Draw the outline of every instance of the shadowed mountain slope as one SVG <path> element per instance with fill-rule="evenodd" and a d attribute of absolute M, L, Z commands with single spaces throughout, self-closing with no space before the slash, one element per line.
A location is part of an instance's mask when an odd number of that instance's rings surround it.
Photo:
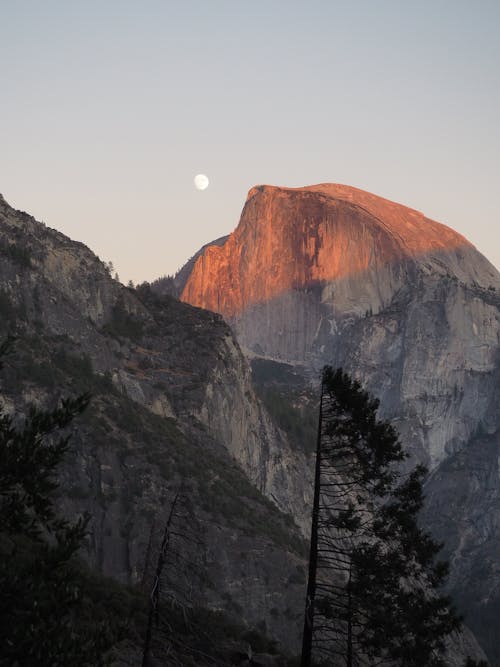
<path fill-rule="evenodd" d="M 88 248 L 39 223 L 27 214 L 13 209 L 0 196 L 0 339 L 11 333 L 17 337 L 14 353 L 7 359 L 2 373 L 0 399 L 5 409 L 23 416 L 31 403 L 49 407 L 60 397 L 90 391 L 94 398 L 75 430 L 72 448 L 61 471 L 60 507 L 68 517 L 88 510 L 91 516 L 85 557 L 96 569 L 125 583 L 137 584 L 150 575 L 172 499 L 181 486 L 193 510 L 188 525 L 179 527 L 194 538 L 180 555 L 191 604 L 224 611 L 248 630 L 254 628 L 280 642 L 283 649 L 292 653 L 298 648 L 303 614 L 305 543 L 291 513 L 305 526 L 310 480 L 305 458 L 290 448 L 283 433 L 275 427 L 253 391 L 250 369 L 229 327 L 219 316 L 153 293 L 147 287 L 131 291 L 112 279 L 104 265 Z"/>

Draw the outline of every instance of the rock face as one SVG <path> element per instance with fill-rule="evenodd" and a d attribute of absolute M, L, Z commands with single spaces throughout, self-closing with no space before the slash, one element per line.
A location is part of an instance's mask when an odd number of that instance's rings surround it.
<path fill-rule="evenodd" d="M 500 381 L 500 273 L 461 235 L 413 210 L 351 187 L 328 184 L 295 189 L 258 186 L 250 190 L 238 227 L 222 245 L 205 247 L 186 278 L 185 271 L 179 283 L 182 300 L 220 312 L 233 328 L 242 347 L 254 355 L 306 366 L 314 376 L 325 362 L 345 368 L 381 400 L 381 414 L 393 420 L 414 460 L 425 462 L 432 471 L 426 520 L 438 537 L 447 540 L 446 552 L 452 563 L 451 584 L 454 595 L 467 604 L 467 619 L 482 639 L 494 664 L 500 664 L 500 655 L 484 624 L 498 626 L 500 604 L 498 543 L 500 538 L 500 480 L 497 469 L 500 450 L 500 415 L 497 392 Z M 480 577 L 483 594 L 475 593 L 466 580 Z"/>
<path fill-rule="evenodd" d="M 173 495 L 182 484 L 191 506 L 199 553 L 190 554 L 198 562 L 192 583 L 192 602 L 228 611 L 234 620 L 264 630 L 290 652 L 298 647 L 303 611 L 305 576 L 305 543 L 291 514 L 292 510 L 304 529 L 311 486 L 304 457 L 291 450 L 283 433 L 275 427 L 253 391 L 250 369 L 229 327 L 220 316 L 194 308 L 169 297 L 158 297 L 147 289 L 131 291 L 112 279 L 104 265 L 89 249 L 11 208 L 0 196 L 0 339 L 10 332 L 17 336 L 15 351 L 2 370 L 0 399 L 6 408 L 22 415 L 30 402 L 49 405 L 60 396 L 88 391 L 94 394 L 90 409 L 83 415 L 74 435 L 72 453 L 60 475 L 63 487 L 61 505 L 69 516 L 88 510 L 92 517 L 86 557 L 97 569 L 124 582 L 139 583 L 148 569 L 148 551 L 158 545 Z"/>
<path fill-rule="evenodd" d="M 305 361 L 331 331 L 339 318 L 364 316 L 368 312 L 376 313 L 389 304 L 400 289 L 416 279 L 420 270 L 453 277 L 468 284 L 474 281 L 485 288 L 498 283 L 499 278 L 493 267 L 460 235 L 412 210 L 347 186 L 324 185 L 294 190 L 259 186 L 250 190 L 238 228 L 221 244 L 207 246 L 196 260 L 188 277 L 181 271 L 182 299 L 192 304 L 220 313 L 233 324 L 243 345 L 262 347 L 264 353 L 290 361 Z"/>
<path fill-rule="evenodd" d="M 285 189 L 262 186 L 251 189 L 238 227 L 222 246 L 208 246 L 198 258 L 182 289 L 182 300 L 221 313 L 232 325 L 242 346 L 265 357 L 307 364 L 316 371 L 326 362 L 346 366 L 380 397 L 385 414 L 402 422 L 398 427 L 418 457 L 434 468 L 450 453 L 461 448 L 476 429 L 492 393 L 492 374 L 495 367 L 499 338 L 498 294 L 500 273 L 460 235 L 412 210 L 347 186 L 325 185 L 299 189 Z M 488 430 L 495 427 L 489 418 Z"/>

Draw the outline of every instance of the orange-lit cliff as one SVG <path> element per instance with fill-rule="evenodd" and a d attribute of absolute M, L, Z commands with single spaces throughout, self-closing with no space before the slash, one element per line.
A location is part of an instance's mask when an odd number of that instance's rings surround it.
<path fill-rule="evenodd" d="M 283 293 L 356 276 L 390 265 L 400 264 L 406 260 L 417 261 L 461 248 L 471 248 L 466 239 L 446 226 L 431 220 L 416 211 L 352 187 L 332 184 L 326 184 L 294 189 L 258 185 L 250 190 L 238 227 L 222 246 L 208 246 L 197 260 L 182 292 L 182 299 L 192 304 L 219 312 L 230 319 L 254 304 L 268 301 Z M 455 261 L 452 270 L 461 273 L 460 265 Z"/>

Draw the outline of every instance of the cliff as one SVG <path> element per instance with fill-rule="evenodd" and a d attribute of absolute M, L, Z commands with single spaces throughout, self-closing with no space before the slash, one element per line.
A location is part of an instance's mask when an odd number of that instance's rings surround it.
<path fill-rule="evenodd" d="M 480 421 L 480 412 L 492 390 L 490 378 L 495 367 L 499 336 L 498 301 L 500 274 L 467 240 L 452 230 L 411 209 L 346 186 L 324 185 L 295 189 L 261 186 L 251 189 L 238 227 L 223 245 L 208 246 L 197 259 L 182 288 L 182 300 L 221 313 L 232 326 L 241 345 L 254 354 L 305 365 L 316 371 L 325 363 L 349 366 L 370 390 L 376 389 L 386 415 L 402 420 L 403 435 L 421 459 L 433 467 L 466 442 Z"/>
<path fill-rule="evenodd" d="M 338 185 L 321 185 L 306 188 L 292 189 L 258 186 L 250 190 L 238 227 L 230 236 L 204 248 L 191 262 L 189 275 L 185 266 L 179 275 L 182 291 L 181 298 L 189 303 L 221 313 L 225 318 L 234 319 L 257 305 L 270 302 L 291 292 L 307 292 L 335 282 L 338 287 L 336 294 L 322 294 L 322 302 L 330 302 L 337 313 L 363 314 L 370 307 L 378 310 L 386 304 L 405 281 L 405 273 L 424 266 L 429 271 L 448 273 L 465 282 L 475 281 L 485 287 L 499 280 L 495 270 L 479 255 L 465 238 L 447 227 L 431 220 L 416 211 L 353 188 Z M 292 348 L 285 352 L 290 359 L 304 359 L 308 340 L 303 351 Z M 365 288 L 354 295 L 353 287 L 362 282 Z"/>

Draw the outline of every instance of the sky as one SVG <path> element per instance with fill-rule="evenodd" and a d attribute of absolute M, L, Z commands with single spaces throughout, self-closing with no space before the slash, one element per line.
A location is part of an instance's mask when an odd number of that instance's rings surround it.
<path fill-rule="evenodd" d="M 249 188 L 262 183 L 291 187 L 327 182 L 350 184 L 412 207 L 462 233 L 500 270 L 500 2 L 496 0 L 303 0 L 175 0 L 0 0 L 0 191 L 9 203 L 90 247 L 103 260 L 112 261 L 121 281 L 141 282 L 176 272 L 202 245 L 236 228 Z M 196 191 L 192 180 L 197 173 L 206 173 L 211 183 L 205 191 Z"/>

